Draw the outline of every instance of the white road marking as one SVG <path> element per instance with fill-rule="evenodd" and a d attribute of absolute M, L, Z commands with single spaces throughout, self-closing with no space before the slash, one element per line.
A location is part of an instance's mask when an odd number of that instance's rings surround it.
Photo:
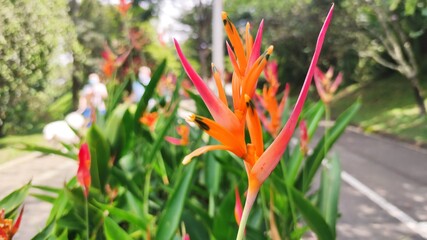
<path fill-rule="evenodd" d="M 404 224 L 410 229 L 424 238 L 427 239 L 427 226 L 421 222 L 418 222 L 410 216 L 401 210 L 381 196 L 364 184 L 348 173 L 342 170 L 341 177 L 345 183 L 350 185 L 368 198 L 380 207 L 385 210 L 388 214 L 392 216 Z"/>

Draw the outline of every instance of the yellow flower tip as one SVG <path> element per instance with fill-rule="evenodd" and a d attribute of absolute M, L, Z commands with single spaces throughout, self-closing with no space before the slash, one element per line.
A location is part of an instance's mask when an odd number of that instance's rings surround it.
<path fill-rule="evenodd" d="M 211 63 L 212 72 L 215 72 L 213 73 L 217 72 L 217 68 L 215 67 L 214 63 Z"/>
<path fill-rule="evenodd" d="M 250 23 L 248 21 L 246 24 L 246 29 L 249 29 L 250 27 Z"/>
<path fill-rule="evenodd" d="M 195 122 L 196 118 L 196 115 L 194 114 L 192 114 L 188 116 L 186 120 L 189 122 Z"/>
<path fill-rule="evenodd" d="M 245 94 L 244 96 L 246 104 L 247 103 L 251 101 L 251 97 L 250 99 L 249 95 Z"/>
<path fill-rule="evenodd" d="M 227 13 L 224 11 L 222 11 L 222 20 L 225 21 L 226 21 L 226 20 L 228 17 Z M 225 23 L 225 22 L 224 21 L 224 23 Z"/>
<path fill-rule="evenodd" d="M 186 165 L 190 163 L 192 159 L 192 157 L 190 156 L 185 156 L 182 162 L 183 165 Z"/>
<path fill-rule="evenodd" d="M 272 45 L 270 45 L 267 50 L 267 55 L 271 55 L 274 49 L 274 46 Z"/>

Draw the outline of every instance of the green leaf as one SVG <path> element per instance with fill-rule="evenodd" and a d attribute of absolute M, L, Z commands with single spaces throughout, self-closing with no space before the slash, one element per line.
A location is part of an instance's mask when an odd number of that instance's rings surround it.
<path fill-rule="evenodd" d="M 145 91 L 141 99 L 138 104 L 137 109 L 134 116 L 134 124 L 137 129 L 140 125 L 139 119 L 140 117 L 145 111 L 148 105 L 148 102 L 152 97 L 155 92 L 155 89 L 161 78 L 163 73 L 166 66 L 166 60 L 163 60 L 161 64 L 159 66 L 155 71 L 149 83 L 145 89 Z"/>
<path fill-rule="evenodd" d="M 112 170 L 112 175 L 116 178 L 118 182 L 130 192 L 134 195 L 141 199 L 143 198 L 143 194 L 136 183 L 131 179 L 133 178 L 128 177 L 125 171 L 122 170 L 117 167 L 113 167 Z"/>
<path fill-rule="evenodd" d="M 207 230 L 205 226 L 201 223 L 202 222 L 195 217 L 192 213 L 186 210 L 184 212 L 182 217 L 186 227 L 186 229 L 188 233 L 191 237 L 193 239 L 209 239 L 209 235 Z"/>
<path fill-rule="evenodd" d="M 107 106 L 106 117 L 109 117 L 110 113 L 115 110 L 117 106 L 123 98 L 123 94 L 126 88 L 126 87 L 129 83 L 129 78 L 126 78 L 124 82 L 118 86 L 116 85 L 113 86 L 109 94 L 110 96 L 108 99 Z"/>
<path fill-rule="evenodd" d="M 62 190 L 58 195 L 58 196 L 53 204 L 47 223 L 53 223 L 58 219 L 66 212 L 68 211 L 67 204 L 69 201 L 69 200 L 66 195 L 65 190 Z"/>
<path fill-rule="evenodd" d="M 186 166 L 182 166 L 183 170 L 176 184 L 172 193 L 167 201 L 165 209 L 159 221 L 156 237 L 157 240 L 170 240 L 174 235 L 179 225 L 180 220 L 186 198 L 191 185 L 192 180 L 194 173 L 196 162 L 194 161 Z"/>
<path fill-rule="evenodd" d="M 21 150 L 30 151 L 35 151 L 40 152 L 46 154 L 54 154 L 60 156 L 61 156 L 75 160 L 77 159 L 77 155 L 71 152 L 67 152 L 65 153 L 60 150 L 44 146 L 40 146 L 33 144 L 25 143 L 21 143 L 18 145 L 10 145 L 13 147 Z"/>
<path fill-rule="evenodd" d="M 55 222 L 58 227 L 62 227 L 65 229 L 75 230 L 80 231 L 84 231 L 86 228 L 86 223 L 85 219 L 84 219 L 76 213 L 76 209 L 73 209 L 73 210 L 69 212 L 65 215 L 60 218 Z"/>
<path fill-rule="evenodd" d="M 183 79 L 184 81 L 185 76 L 185 72 L 183 71 L 182 70 L 175 84 L 175 88 L 171 98 L 171 104 L 169 104 L 168 109 L 167 108 L 166 112 L 169 112 L 173 106 L 174 104 L 172 103 L 179 102 L 181 99 L 180 95 L 180 91 L 182 84 Z"/>
<path fill-rule="evenodd" d="M 68 229 L 65 229 L 62 233 L 56 240 L 68 240 Z"/>
<path fill-rule="evenodd" d="M 215 152 L 210 152 L 206 154 L 205 174 L 205 178 L 206 184 L 210 194 L 216 195 L 219 191 L 219 187 L 221 180 L 221 164 L 217 162 L 214 156 Z"/>
<path fill-rule="evenodd" d="M 57 194 L 63 189 L 54 187 L 39 185 L 33 185 L 30 187 L 37 189 L 48 192 Z"/>
<path fill-rule="evenodd" d="M 339 198 L 341 183 L 341 167 L 340 162 L 336 154 L 331 160 L 332 161 L 328 161 L 327 165 L 323 168 L 321 176 L 321 182 L 319 194 L 319 203 L 318 203 L 320 211 L 329 225 L 335 236 L 335 229 L 336 223 L 338 216 L 338 208 Z"/>
<path fill-rule="evenodd" d="M 173 123 L 176 118 L 176 113 L 178 109 L 178 107 L 176 107 L 170 117 L 166 120 L 165 119 L 165 123 L 162 128 L 159 134 L 157 135 L 149 156 L 148 155 L 148 160 L 149 162 L 153 161 L 155 156 L 159 150 L 160 150 L 161 146 L 165 141 L 164 139 L 168 131 L 173 125 Z M 163 161 L 163 160 L 164 159 L 160 160 Z"/>
<path fill-rule="evenodd" d="M 32 240 L 45 240 L 49 239 L 52 235 L 54 231 L 54 222 L 51 222 L 42 229 L 37 235 L 32 238 Z"/>
<path fill-rule="evenodd" d="M 15 191 L 14 191 L 1 200 L 0 201 L 0 209 L 5 209 L 5 213 L 7 217 L 11 217 L 9 216 L 14 213 L 16 209 L 18 209 L 22 204 L 28 195 L 30 187 L 31 187 L 31 182 L 28 183 Z"/>
<path fill-rule="evenodd" d="M 114 217 L 120 220 L 121 221 L 125 221 L 135 225 L 139 228 L 143 230 L 147 230 L 147 223 L 146 219 L 141 218 L 141 216 L 137 216 L 137 215 L 130 211 L 127 211 L 110 205 L 99 203 L 100 202 L 95 202 L 95 204 L 103 210 L 108 210 L 109 214 Z"/>
<path fill-rule="evenodd" d="M 415 12 L 418 0 L 406 0 L 405 3 L 405 15 L 410 16 L 414 14 Z"/>
<path fill-rule="evenodd" d="M 303 190 L 304 193 L 311 184 L 312 181 L 322 161 L 325 157 L 327 152 L 331 149 L 333 145 L 339 138 L 344 132 L 347 126 L 351 120 L 357 112 L 361 105 L 360 101 L 357 101 L 345 111 L 338 117 L 335 123 L 325 134 L 318 143 L 314 149 L 312 154 L 308 157 L 303 169 L 298 178 L 297 183 L 298 188 Z"/>
<path fill-rule="evenodd" d="M 55 202 L 56 198 L 55 196 L 44 194 L 31 194 L 31 196 L 32 196 L 42 201 L 43 201 L 53 204 Z"/>
<path fill-rule="evenodd" d="M 235 197 L 234 187 L 232 187 L 226 194 L 218 207 L 218 211 L 213 218 L 212 231 L 214 235 L 215 239 L 232 239 L 236 237 L 238 228 L 234 215 Z"/>
<path fill-rule="evenodd" d="M 90 169 L 92 181 L 92 186 L 99 189 L 103 192 L 108 179 L 110 170 L 109 171 L 108 163 L 110 159 L 110 149 L 109 145 L 107 141 L 99 129 L 96 125 L 92 125 L 89 129 L 86 136 L 90 151 L 91 157 L 91 169 Z"/>
<path fill-rule="evenodd" d="M 104 130 L 105 135 L 107 140 L 108 140 L 111 145 L 115 145 L 118 139 L 118 134 L 123 130 L 121 125 L 122 123 L 123 117 L 126 112 L 129 108 L 125 105 L 121 105 L 117 107 L 116 107 L 107 120 L 106 126 Z"/>
<path fill-rule="evenodd" d="M 107 240 L 132 240 L 132 237 L 114 221 L 110 218 L 109 217 L 105 217 L 104 222 L 104 230 L 105 236 Z"/>
<path fill-rule="evenodd" d="M 199 115 L 210 118 L 211 116 L 211 115 L 206 105 L 203 100 L 200 96 L 201 95 L 196 94 L 189 90 L 186 90 L 186 91 L 189 95 L 192 100 L 194 100 L 195 104 L 196 104 L 197 112 Z"/>
<path fill-rule="evenodd" d="M 303 119 L 306 119 L 308 124 L 307 129 L 309 139 L 311 139 L 318 127 L 319 123 L 323 116 L 325 111 L 324 103 L 320 101 L 303 114 Z M 289 160 L 287 170 L 286 179 L 292 186 L 295 181 L 300 169 L 304 159 L 304 155 L 300 149 L 300 144 L 298 143 L 295 147 Z"/>
<path fill-rule="evenodd" d="M 389 7 L 390 11 L 392 11 L 396 10 L 399 5 L 401 1 L 402 0 L 392 0 L 390 1 L 390 5 Z"/>
<path fill-rule="evenodd" d="M 303 194 L 294 188 L 291 188 L 291 196 L 294 200 L 295 204 L 301 213 L 304 219 L 307 224 L 316 235 L 319 240 L 331 240 L 336 238 L 328 225 L 319 212 L 311 203 L 311 202 L 306 199 Z"/>

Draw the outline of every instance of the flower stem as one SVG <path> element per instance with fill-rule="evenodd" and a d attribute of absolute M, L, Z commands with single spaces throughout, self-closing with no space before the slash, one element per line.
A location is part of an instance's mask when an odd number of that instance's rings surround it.
<path fill-rule="evenodd" d="M 89 237 L 90 234 L 89 231 L 89 221 L 88 206 L 88 199 L 86 196 L 85 201 L 85 210 L 86 226 L 86 236 L 87 240 L 91 239 Z"/>
<path fill-rule="evenodd" d="M 249 215 L 250 212 L 254 202 L 255 202 L 257 195 L 259 191 L 259 187 L 255 188 L 251 188 L 251 186 L 249 186 L 247 196 L 244 207 L 242 217 L 240 221 L 238 232 L 236 239 L 237 240 L 242 240 L 244 236 L 245 232 L 245 229 Z"/>

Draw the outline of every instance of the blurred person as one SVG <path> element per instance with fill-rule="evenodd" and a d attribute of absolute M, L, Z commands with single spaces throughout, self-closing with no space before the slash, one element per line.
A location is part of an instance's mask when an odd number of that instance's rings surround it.
<path fill-rule="evenodd" d="M 85 125 L 85 119 L 80 113 L 76 112 L 72 112 L 66 116 L 64 120 L 55 121 L 47 124 L 45 126 L 43 129 L 43 135 L 46 140 L 50 141 L 54 141 L 67 144 L 75 144 L 79 143 L 80 139 L 76 133 L 83 129 Z"/>
<path fill-rule="evenodd" d="M 138 103 L 142 97 L 145 91 L 146 86 L 148 85 L 151 79 L 151 72 L 150 68 L 146 66 L 143 66 L 139 68 L 138 76 L 138 80 L 132 82 L 132 92 L 130 96 L 130 100 L 134 103 Z"/>
<path fill-rule="evenodd" d="M 82 91 L 81 96 L 79 100 L 79 107 L 78 111 L 87 119 L 89 119 L 89 123 L 96 120 L 96 112 L 99 112 L 101 114 L 105 114 L 106 110 L 106 106 L 104 100 L 108 97 L 108 93 L 105 84 L 100 81 L 99 75 L 95 73 L 91 73 L 89 76 L 88 84 L 85 85 Z"/>

